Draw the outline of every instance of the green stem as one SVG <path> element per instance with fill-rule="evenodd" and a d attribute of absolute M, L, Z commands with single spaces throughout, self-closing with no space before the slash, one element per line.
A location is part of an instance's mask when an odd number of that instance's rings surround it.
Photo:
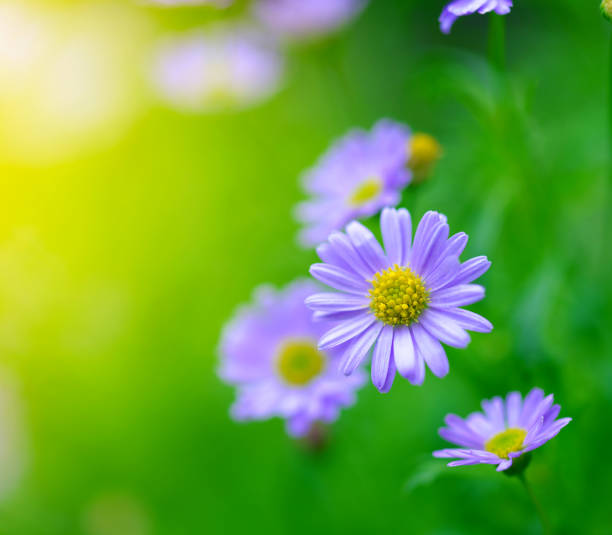
<path fill-rule="evenodd" d="M 520 480 L 528 495 L 533 505 L 536 510 L 541 522 L 542 526 L 542 530 L 545 535 L 551 535 L 552 533 L 547 515 L 533 492 L 533 491 L 526 479 L 524 472 L 519 473 L 521 474 L 517 474 L 518 479 Z"/>
<path fill-rule="evenodd" d="M 505 71 L 505 17 L 491 12 L 489 19 L 488 57 L 492 66 L 500 72 Z"/>

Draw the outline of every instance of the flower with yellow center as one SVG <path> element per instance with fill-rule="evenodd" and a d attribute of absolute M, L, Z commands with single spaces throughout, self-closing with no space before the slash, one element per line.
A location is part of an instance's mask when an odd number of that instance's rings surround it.
<path fill-rule="evenodd" d="M 409 145 L 409 149 L 410 158 L 408 164 L 413 173 L 413 183 L 419 183 L 424 181 L 431 176 L 435 163 L 439 160 L 442 154 L 442 148 L 436 139 L 431 135 L 424 133 L 416 133 L 410 138 Z"/>
<path fill-rule="evenodd" d="M 410 182 L 413 174 L 408 166 L 409 153 L 407 147 L 412 133 L 406 125 L 383 118 L 369 131 L 361 129 L 353 129 L 332 144 L 313 166 L 304 173 L 302 180 L 303 188 L 308 198 L 296 206 L 295 217 L 304 225 L 299 234 L 299 242 L 306 247 L 314 247 L 325 241 L 332 232 L 339 230 L 352 220 L 370 217 L 380 212 L 384 207 L 397 205 L 401 199 L 403 190 Z M 301 0 L 301 4 L 310 3 Z"/>
<path fill-rule="evenodd" d="M 309 383 L 315 378 L 321 374 L 325 367 L 326 361 L 325 355 L 317 349 L 315 341 L 306 339 L 290 339 L 283 344 L 277 359 L 277 370 L 280 376 L 287 384 L 295 386 L 303 386 Z"/>
<path fill-rule="evenodd" d="M 510 392 L 505 399 L 498 397 L 482 402 L 483 413 L 472 413 L 465 420 L 453 414 L 448 414 L 445 419 L 446 426 L 438 430 L 441 437 L 458 445 L 458 449 L 445 449 L 436 451 L 432 454 L 437 458 L 458 459 L 450 462 L 448 466 L 457 466 L 481 464 L 497 465 L 497 471 L 503 471 L 513 468 L 505 473 L 511 475 L 522 473 L 529 463 L 529 452 L 541 446 L 558 434 L 560 430 L 570 422 L 571 418 L 557 419 L 561 406 L 553 404 L 553 394 L 546 396 L 540 388 L 534 388 L 523 398 L 519 392 Z"/>
<path fill-rule="evenodd" d="M 460 308 L 484 298 L 484 288 L 470 283 L 486 271 L 491 263 L 483 256 L 460 263 L 459 257 L 467 242 L 468 236 L 461 232 L 449 237 L 449 227 L 445 216 L 436 212 L 427 212 L 420 221 L 413 236 L 410 214 L 404 209 L 384 208 L 381 215 L 381 227 L 384 249 L 370 230 L 355 220 L 346 226 L 346 233 L 335 232 L 316 250 L 323 263 L 312 265 L 310 271 L 315 278 L 338 291 L 312 295 L 305 302 L 329 329 L 319 339 L 319 350 L 326 350 L 338 347 L 343 353 L 340 370 L 347 375 L 372 354 L 372 382 L 382 392 L 388 391 L 397 372 L 413 384 L 420 385 L 424 382 L 426 365 L 438 377 L 444 377 L 449 372 L 449 363 L 443 344 L 464 349 L 471 339 L 465 330 L 488 332 L 493 328 L 486 319 Z"/>
<path fill-rule="evenodd" d="M 355 392 L 364 382 L 365 376 L 359 369 L 350 379 L 338 372 L 339 352 L 334 350 L 318 350 L 316 341 L 326 329 L 325 325 L 314 320 L 311 312 L 304 304 L 304 299 L 321 288 L 310 281 L 298 280 L 281 290 L 265 285 L 256 289 L 253 303 L 240 307 L 235 316 L 224 329 L 220 345 L 221 363 L 219 374 L 224 381 L 236 387 L 237 397 L 231 409 L 231 416 L 237 420 L 263 420 L 279 416 L 285 420 L 288 433 L 295 437 L 304 437 L 321 423 L 331 423 L 337 419 L 341 408 L 351 406 L 355 401 Z"/>

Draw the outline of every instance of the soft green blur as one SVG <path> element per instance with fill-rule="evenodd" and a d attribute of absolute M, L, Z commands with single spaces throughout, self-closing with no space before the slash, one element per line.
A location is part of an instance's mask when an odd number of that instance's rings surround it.
<path fill-rule="evenodd" d="M 240 17 L 245 1 L 224 13 L 209 9 L 159 10 L 125 2 L 97 4 L 45 1 L 34 6 L 62 19 L 74 48 L 108 55 L 109 70 L 48 115 L 40 93 L 0 95 L 0 449 L 0 535 L 193 535 L 203 533 L 397 533 L 451 535 L 541 533 L 539 519 L 518 481 L 484 467 L 448 468 L 430 453 L 446 444 L 436 433 L 448 411 L 463 415 L 476 410 L 482 398 L 537 386 L 553 393 L 572 423 L 535 454 L 527 475 L 557 534 L 611 534 L 612 466 L 608 458 L 612 436 L 612 306 L 610 278 L 610 174 L 607 114 L 609 24 L 602 19 L 597 1 L 519 0 L 506 22 L 508 76 L 497 76 L 485 62 L 488 18 L 477 15 L 459 20 L 450 36 L 441 35 L 436 22 L 444 0 L 375 0 L 353 24 L 324 41 L 288 48 L 286 78 L 279 94 L 254 109 L 212 115 L 180 114 L 155 102 L 142 78 L 147 50 L 164 31 L 206 24 L 210 19 Z M 483 280 L 488 297 L 473 308 L 495 324 L 493 334 L 474 334 L 467 350 L 448 349 L 452 372 L 442 381 L 429 374 L 419 389 L 398 378 L 390 394 L 382 395 L 369 383 L 332 428 L 328 448 L 314 455 L 286 436 L 281 420 L 237 425 L 227 415 L 234 392 L 215 377 L 219 330 L 262 281 L 281 285 L 306 274 L 315 253 L 297 248 L 291 210 L 301 196 L 296 178 L 335 138 L 354 126 L 370 127 L 380 117 L 390 117 L 437 136 L 445 153 L 430 181 L 406 191 L 403 202 L 417 218 L 430 208 L 447 214 L 452 231 L 471 235 L 465 256 L 487 255 L 494 264 Z M 64 75 L 51 72 L 42 76 L 49 84 Z M 114 91 L 112 99 L 93 92 Z"/>

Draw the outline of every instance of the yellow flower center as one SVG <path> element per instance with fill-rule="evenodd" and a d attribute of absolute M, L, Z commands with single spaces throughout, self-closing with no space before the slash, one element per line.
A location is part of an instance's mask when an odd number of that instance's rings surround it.
<path fill-rule="evenodd" d="M 410 159 L 408 165 L 413 172 L 413 182 L 420 182 L 426 179 L 429 175 L 435 162 L 440 158 L 442 150 L 440 145 L 435 138 L 428 134 L 422 133 L 416 133 L 410 137 L 409 146 Z"/>
<path fill-rule="evenodd" d="M 293 339 L 283 344 L 279 352 L 277 359 L 277 370 L 282 379 L 287 383 L 294 386 L 304 386 L 321 373 L 325 367 L 326 361 L 325 355 L 318 350 L 314 341 L 302 339 Z"/>
<path fill-rule="evenodd" d="M 508 453 L 519 451 L 523 449 L 523 443 L 527 433 L 525 430 L 518 428 L 510 428 L 497 434 L 488 440 L 485 444 L 485 450 L 494 454 L 501 458 L 508 458 Z"/>
<path fill-rule="evenodd" d="M 349 203 L 353 206 L 359 206 L 368 202 L 376 198 L 380 193 L 382 189 L 382 181 L 376 177 L 369 177 L 358 185 L 349 198 Z"/>
<path fill-rule="evenodd" d="M 372 288 L 369 293 L 371 298 L 370 307 L 376 318 L 388 325 L 409 325 L 417 321 L 429 301 L 429 294 L 421 277 L 412 272 L 409 267 L 401 267 L 396 264 L 394 266 L 375 274 L 371 282 Z"/>

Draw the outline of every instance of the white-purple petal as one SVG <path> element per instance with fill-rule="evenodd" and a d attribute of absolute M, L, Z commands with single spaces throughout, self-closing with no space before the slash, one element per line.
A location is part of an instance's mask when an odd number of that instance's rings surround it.
<path fill-rule="evenodd" d="M 393 353 L 397 370 L 403 377 L 408 379 L 414 375 L 417 363 L 417 358 L 413 340 L 409 327 L 403 326 L 394 329 L 393 346 Z"/>
<path fill-rule="evenodd" d="M 372 314 L 365 313 L 350 321 L 344 322 L 333 327 L 320 337 L 318 346 L 320 350 L 336 347 L 354 338 L 364 331 L 374 323 L 376 319 Z"/>
<path fill-rule="evenodd" d="M 438 308 L 451 308 L 470 305 L 484 298 L 485 294 L 485 290 L 483 286 L 472 284 L 455 286 L 432 292 L 430 306 Z"/>
<path fill-rule="evenodd" d="M 340 371 L 346 375 L 350 375 L 361 363 L 367 355 L 372 347 L 375 343 L 384 325 L 379 322 L 375 322 L 362 333 L 356 337 L 344 353 L 340 365 Z"/>
<path fill-rule="evenodd" d="M 410 327 L 416 348 L 425 361 L 427 365 L 434 375 L 440 378 L 445 377 L 449 370 L 449 366 L 448 359 L 444 350 L 440 343 L 427 332 L 420 324 L 415 324 Z"/>
<path fill-rule="evenodd" d="M 390 208 L 384 208 L 381 214 L 380 225 L 386 255 L 391 266 L 402 263 L 403 246 L 402 243 L 402 230 L 400 226 L 400 221 L 398 211 Z"/>
<path fill-rule="evenodd" d="M 314 294 L 306 298 L 305 303 L 310 309 L 318 311 L 336 312 L 345 311 L 353 311 L 368 308 L 370 300 L 366 297 L 357 296 L 348 294 L 328 292 Z"/>
<path fill-rule="evenodd" d="M 435 309 L 441 312 L 446 316 L 455 321 L 458 325 L 467 330 L 483 333 L 488 333 L 493 329 L 493 325 L 485 318 L 471 311 L 458 308 L 452 308 L 448 309 Z"/>
<path fill-rule="evenodd" d="M 353 221 L 346 227 L 346 231 L 354 247 L 365 262 L 373 272 L 378 272 L 386 268 L 388 262 L 382 248 L 375 237 L 370 230 L 357 221 Z"/>
<path fill-rule="evenodd" d="M 440 312 L 434 309 L 426 309 L 420 317 L 419 322 L 428 333 L 442 342 L 452 347 L 459 348 L 464 348 L 470 343 L 470 338 L 466 331 L 455 322 Z"/>
<path fill-rule="evenodd" d="M 366 282 L 357 278 L 356 276 L 341 268 L 330 264 L 313 264 L 310 269 L 311 275 L 321 282 L 333 288 L 361 296 L 366 295 L 368 290 Z"/>
<path fill-rule="evenodd" d="M 381 391 L 386 383 L 389 370 L 391 364 L 392 348 L 394 332 L 393 326 L 385 325 L 380 334 L 373 352 L 372 360 L 371 373 L 372 382 L 377 389 Z"/>

